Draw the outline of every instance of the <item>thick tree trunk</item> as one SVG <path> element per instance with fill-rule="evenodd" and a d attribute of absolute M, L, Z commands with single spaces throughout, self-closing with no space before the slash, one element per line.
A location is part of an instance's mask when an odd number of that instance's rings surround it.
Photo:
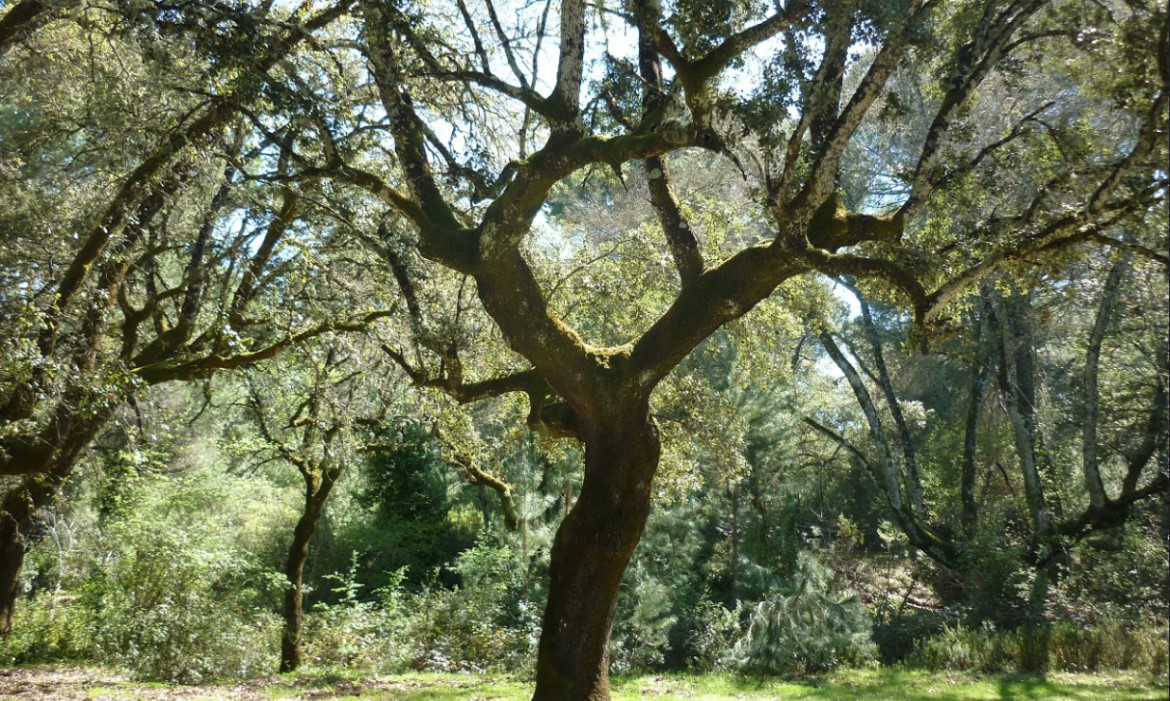
<path fill-rule="evenodd" d="M 0 510 L 0 638 L 6 637 L 11 633 L 15 602 L 18 592 L 19 576 L 24 556 L 24 541 L 16 519 L 6 511 Z"/>
<path fill-rule="evenodd" d="M 611 414 L 603 420 L 585 422 L 585 474 L 580 494 L 558 530 L 551 555 L 549 594 L 539 649 L 534 701 L 603 701 L 609 698 L 608 669 L 608 644 L 620 583 L 631 555 L 642 534 L 649 513 L 652 480 L 660 458 L 660 437 L 644 402 L 635 410 Z"/>
<path fill-rule="evenodd" d="M 0 639 L 10 634 L 28 536 L 33 528 L 37 512 L 52 502 L 62 483 L 70 474 L 77 458 L 76 452 L 69 452 L 64 457 L 64 462 L 55 462 L 46 473 L 26 476 L 21 483 L 7 492 L 0 503 Z"/>

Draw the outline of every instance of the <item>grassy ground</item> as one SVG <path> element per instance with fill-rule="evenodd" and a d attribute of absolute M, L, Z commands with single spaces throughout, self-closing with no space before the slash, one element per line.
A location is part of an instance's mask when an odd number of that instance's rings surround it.
<path fill-rule="evenodd" d="M 1123 673 L 1105 673 L 1089 675 L 1055 674 L 1046 677 L 945 674 L 888 669 L 884 670 L 842 672 L 802 683 L 764 682 L 721 676 L 657 676 L 614 680 L 614 698 L 623 701 L 639 699 L 702 701 L 750 701 L 754 699 L 780 699 L 786 701 L 921 701 L 940 699 L 966 701 L 1167 701 L 1167 680 Z M 41 667 L 0 670 L 0 700 L 14 699 L 174 701 L 216 700 L 235 701 L 303 700 L 344 701 L 360 699 L 370 701 L 526 701 L 532 692 L 530 683 L 505 677 L 473 675 L 414 675 L 382 677 L 313 673 L 256 680 L 234 685 L 172 686 L 134 682 L 102 670 L 77 668 Z"/>

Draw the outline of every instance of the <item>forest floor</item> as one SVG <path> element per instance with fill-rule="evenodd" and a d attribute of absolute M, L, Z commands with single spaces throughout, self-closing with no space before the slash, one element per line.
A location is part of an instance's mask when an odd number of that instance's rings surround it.
<path fill-rule="evenodd" d="M 786 701 L 926 701 L 930 700 L 991 701 L 1164 701 L 1168 698 L 1167 681 L 1131 673 L 1055 674 L 1044 676 L 976 675 L 887 669 L 841 672 L 800 683 L 740 679 L 721 675 L 636 677 L 614 680 L 614 699 L 620 701 L 639 699 L 703 701 L 782 699 Z M 12 699 L 175 701 L 215 700 L 238 701 L 300 700 L 451 701 L 527 700 L 531 693 L 531 683 L 503 676 L 439 674 L 394 676 L 312 673 L 267 678 L 236 683 L 193 686 L 142 683 L 101 669 L 70 667 L 32 667 L 0 670 L 0 701 Z"/>

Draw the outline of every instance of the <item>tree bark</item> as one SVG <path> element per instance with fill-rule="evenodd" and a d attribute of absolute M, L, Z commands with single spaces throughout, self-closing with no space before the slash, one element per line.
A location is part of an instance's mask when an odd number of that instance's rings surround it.
<path fill-rule="evenodd" d="M 306 484 L 305 508 L 294 530 L 294 536 L 288 552 L 285 570 L 288 586 L 285 592 L 283 607 L 285 626 L 281 643 L 280 673 L 297 671 L 303 659 L 303 571 L 309 555 L 310 544 L 334 481 L 327 476 L 318 485 Z"/>
<path fill-rule="evenodd" d="M 897 431 L 898 441 L 901 445 L 906 472 L 905 481 L 911 508 L 916 518 L 925 521 L 924 491 L 918 471 L 914 444 L 894 389 L 885 360 L 880 337 L 867 301 L 858 290 L 851 288 L 858 301 L 862 312 L 863 325 L 870 343 L 876 369 L 878 383 L 886 400 Z"/>
<path fill-rule="evenodd" d="M 0 503 L 0 639 L 11 633 L 12 620 L 19 591 L 19 580 L 29 535 L 34 525 L 37 512 L 52 502 L 64 481 L 68 478 L 82 451 L 93 437 L 92 433 L 80 432 L 64 438 L 48 468 L 44 473 L 25 476 L 20 484 L 7 491 Z"/>
<path fill-rule="evenodd" d="M 11 633 L 15 602 L 18 593 L 19 577 L 24 555 L 24 540 L 16 519 L 6 511 L 0 510 L 0 638 L 5 638 Z"/>
<path fill-rule="evenodd" d="M 1006 411 L 1011 425 L 1025 487 L 1025 496 L 1034 527 L 1034 539 L 1038 544 L 1047 541 L 1051 535 L 1053 522 L 1038 466 L 1036 438 L 1034 431 L 1034 394 L 1031 382 L 1031 358 L 1026 347 L 1023 354 L 1018 352 L 1025 342 L 1020 338 L 1025 335 L 1024 322 L 1020 319 L 1021 313 L 1014 305 L 1018 305 L 1018 301 L 1001 304 L 1001 311 L 1007 318 L 1001 319 L 995 309 L 993 301 L 987 301 L 988 321 L 995 338 L 999 358 L 998 379 Z M 1022 354 L 1025 367 L 1019 367 Z"/>
<path fill-rule="evenodd" d="M 978 431 L 983 401 L 989 379 L 988 365 L 991 361 L 990 355 L 982 351 L 982 341 L 983 327 L 986 322 L 986 308 L 982 317 L 975 322 L 975 361 L 971 369 L 972 381 L 967 409 L 961 467 L 961 501 L 962 505 L 961 518 L 964 535 L 968 542 L 973 538 L 978 519 L 978 502 L 975 495 L 977 472 Z"/>
<path fill-rule="evenodd" d="M 661 444 L 658 430 L 649 415 L 647 402 L 643 401 L 634 410 L 612 413 L 604 419 L 585 422 L 585 473 L 579 497 L 558 530 L 551 555 L 549 593 L 538 654 L 534 701 L 608 701 L 608 643 L 621 580 L 631 555 L 642 534 L 649 513 L 652 480 L 659 461 Z"/>

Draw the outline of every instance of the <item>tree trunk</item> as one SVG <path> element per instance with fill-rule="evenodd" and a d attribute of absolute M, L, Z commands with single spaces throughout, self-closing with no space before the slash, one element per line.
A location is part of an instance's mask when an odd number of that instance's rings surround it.
<path fill-rule="evenodd" d="M 67 453 L 62 461 L 55 462 L 46 473 L 27 476 L 19 484 L 8 491 L 0 502 L 0 638 L 6 637 L 11 631 L 12 622 L 18 591 L 19 580 L 29 535 L 33 528 L 37 512 L 52 502 L 64 480 L 69 476 L 77 458 L 76 453 Z"/>
<path fill-rule="evenodd" d="M 1090 338 L 1084 370 L 1084 397 L 1085 413 L 1082 431 L 1083 447 L 1083 474 L 1085 486 L 1089 493 L 1091 511 L 1100 512 L 1104 510 L 1108 500 L 1100 472 L 1098 452 L 1098 440 L 1099 400 L 1098 381 L 1100 356 L 1105 336 L 1121 287 L 1122 279 L 1128 266 L 1123 258 L 1113 266 L 1105 282 L 1098 311 Z"/>
<path fill-rule="evenodd" d="M 285 592 L 283 607 L 285 626 L 282 635 L 280 673 L 296 671 L 303 660 L 303 571 L 309 555 L 310 545 L 326 501 L 333 485 L 333 480 L 327 478 L 322 480 L 320 486 L 309 484 L 306 489 L 305 508 L 294 530 L 294 536 L 288 552 L 285 570 L 288 586 Z"/>
<path fill-rule="evenodd" d="M 1024 483 L 1026 501 L 1034 527 L 1033 542 L 1038 551 L 1043 551 L 1051 539 L 1053 522 L 1040 474 L 1035 423 L 1033 358 L 1019 299 L 1003 301 L 997 312 L 994 303 L 987 303 L 989 330 L 993 333 L 999 359 L 998 380 L 1006 412 L 1011 426 Z"/>
<path fill-rule="evenodd" d="M 983 400 L 989 379 L 988 365 L 991 361 L 990 355 L 983 352 L 982 334 L 986 313 L 984 317 L 975 322 L 975 360 L 971 369 L 972 381 L 967 409 L 961 465 L 961 520 L 965 539 L 970 541 L 974 536 L 978 518 L 978 502 L 975 495 L 975 490 L 977 475 L 977 464 L 978 432 Z"/>
<path fill-rule="evenodd" d="M 24 556 L 24 541 L 16 519 L 6 511 L 0 510 L 0 638 L 5 638 L 11 633 L 15 602 L 18 592 L 19 576 Z"/>
<path fill-rule="evenodd" d="M 587 421 L 584 432 L 585 472 L 580 494 L 558 530 L 551 555 L 549 596 L 543 623 L 537 666 L 534 701 L 604 701 L 609 699 L 608 668 L 608 644 L 620 583 L 631 555 L 643 532 L 649 511 L 652 481 L 660 456 L 660 436 L 643 401 L 635 410 L 613 413 L 598 421 Z"/>

